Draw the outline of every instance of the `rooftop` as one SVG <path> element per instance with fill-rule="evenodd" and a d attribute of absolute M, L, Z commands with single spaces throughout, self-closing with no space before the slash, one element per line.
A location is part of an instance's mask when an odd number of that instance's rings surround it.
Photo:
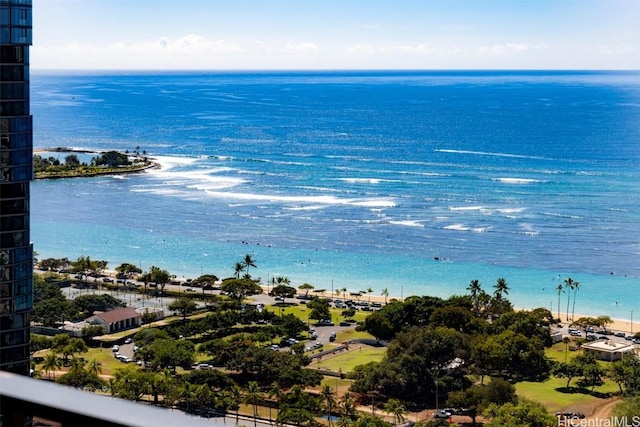
<path fill-rule="evenodd" d="M 626 343 L 618 342 L 610 340 L 599 340 L 587 344 L 583 344 L 582 347 L 583 349 L 587 349 L 608 352 L 627 352 L 635 350 L 635 345 Z"/>
<path fill-rule="evenodd" d="M 124 307 L 100 313 L 93 314 L 97 317 L 108 323 L 111 323 L 137 317 L 140 317 L 140 313 L 139 313 L 132 307 Z"/>

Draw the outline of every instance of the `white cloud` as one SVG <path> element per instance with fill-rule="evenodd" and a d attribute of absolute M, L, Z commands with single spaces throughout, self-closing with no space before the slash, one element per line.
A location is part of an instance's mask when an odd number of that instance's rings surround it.
<path fill-rule="evenodd" d="M 287 43 L 286 45 L 286 49 L 290 51 L 305 53 L 312 52 L 317 52 L 319 49 L 317 45 L 313 43 Z"/>
<path fill-rule="evenodd" d="M 214 40 L 195 34 L 189 34 L 175 39 L 164 37 L 154 41 L 142 41 L 129 43 L 119 42 L 99 46 L 74 42 L 66 45 L 48 46 L 38 44 L 32 48 L 32 63 L 35 68 L 105 68 L 109 69 L 122 68 L 187 68 L 209 64 L 214 67 L 217 61 L 224 62 L 223 58 L 230 55 L 236 56 L 247 51 L 241 44 L 227 42 L 223 40 Z"/>
<path fill-rule="evenodd" d="M 514 54 L 520 54 L 525 52 L 528 50 L 528 46 L 522 43 L 507 43 L 505 44 L 498 44 L 491 46 L 480 46 L 475 48 L 475 53 L 478 55 L 498 55 L 498 56 Z"/>

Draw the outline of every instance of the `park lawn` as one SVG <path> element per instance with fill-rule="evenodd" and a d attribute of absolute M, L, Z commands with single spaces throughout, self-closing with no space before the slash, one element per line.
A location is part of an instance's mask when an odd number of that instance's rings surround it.
<path fill-rule="evenodd" d="M 359 348 L 352 350 L 340 353 L 318 362 L 312 362 L 311 366 L 336 371 L 340 371 L 346 374 L 354 369 L 356 366 L 365 364 L 374 361 L 378 362 L 383 358 L 387 348 L 382 347 L 360 346 Z"/>
<path fill-rule="evenodd" d="M 564 390 L 566 386 L 566 379 L 551 377 L 550 379 L 540 382 L 520 382 L 516 384 L 516 391 L 518 395 L 537 401 L 543 404 L 549 412 L 554 412 L 571 408 L 575 406 L 597 406 L 604 399 L 580 392 L 582 391 L 576 387 L 572 389 L 576 392 L 563 392 L 557 390 Z M 594 392 L 604 394 L 618 392 L 618 387 L 613 381 L 606 381 L 604 385 L 595 388 Z M 573 385 L 577 379 L 573 379 L 571 383 Z"/>
<path fill-rule="evenodd" d="M 564 343 L 560 342 L 555 344 L 551 347 L 545 350 L 545 355 L 550 359 L 559 362 L 565 362 L 565 356 L 567 363 L 572 361 L 576 356 L 583 354 L 582 351 L 571 350 L 566 347 Z M 576 348 L 577 344 L 574 340 L 569 344 L 569 348 Z"/>
<path fill-rule="evenodd" d="M 113 353 L 110 348 L 89 348 L 88 353 L 78 354 L 75 357 L 81 358 L 88 362 L 95 360 L 101 364 L 102 372 L 103 375 L 113 375 L 116 369 L 123 368 L 125 364 L 116 359 L 113 355 Z M 50 350 L 43 350 L 38 352 L 38 357 L 44 357 Z M 42 371 L 45 378 L 49 376 L 43 372 L 42 364 L 37 364 L 36 370 Z M 62 367 L 61 370 L 67 371 L 69 367 Z"/>
<path fill-rule="evenodd" d="M 317 319 L 309 319 L 309 315 L 311 310 L 307 308 L 305 304 L 297 304 L 294 299 L 286 299 L 284 305 L 276 305 L 276 304 L 267 306 L 266 309 L 278 315 L 292 314 L 303 321 L 311 325 L 317 322 Z M 330 311 L 332 319 L 336 324 L 345 319 L 342 316 L 343 309 L 330 308 Z M 357 310 L 352 320 L 359 322 L 363 322 L 365 318 L 369 316 L 372 312 Z"/>
<path fill-rule="evenodd" d="M 94 359 L 102 365 L 102 375 L 113 375 L 117 369 L 125 368 L 123 367 L 127 366 L 114 357 L 111 348 L 89 348 L 88 352 L 78 356 L 84 358 L 88 362 Z"/>

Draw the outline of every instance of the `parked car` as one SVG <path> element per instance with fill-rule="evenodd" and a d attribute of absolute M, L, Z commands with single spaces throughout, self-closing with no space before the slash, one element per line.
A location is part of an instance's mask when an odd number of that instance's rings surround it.
<path fill-rule="evenodd" d="M 133 339 L 129 337 L 130 338 L 126 338 L 124 342 L 125 344 L 129 344 L 133 342 Z"/>
<path fill-rule="evenodd" d="M 446 419 L 450 418 L 452 414 L 451 413 L 444 410 L 440 410 L 433 413 L 433 415 L 434 418 L 442 418 Z"/>
<path fill-rule="evenodd" d="M 110 278 L 106 277 L 102 279 L 103 282 L 108 283 L 113 283 L 113 280 Z"/>
<path fill-rule="evenodd" d="M 112 350 L 112 352 L 117 353 L 119 350 L 119 346 L 117 345 L 113 345 Z"/>

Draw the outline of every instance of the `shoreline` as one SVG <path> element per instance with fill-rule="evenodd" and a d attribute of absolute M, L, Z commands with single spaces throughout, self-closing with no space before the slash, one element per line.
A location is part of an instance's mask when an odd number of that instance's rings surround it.
<path fill-rule="evenodd" d="M 352 292 L 348 292 L 344 296 L 335 292 L 331 295 L 331 291 L 326 289 L 322 292 L 317 291 L 324 289 L 319 287 L 316 289 L 309 290 L 308 295 L 323 294 L 320 296 L 337 300 L 352 300 L 372 302 L 377 302 L 385 304 L 385 296 L 374 293 L 362 293 L 358 296 Z M 612 323 L 607 326 L 607 330 L 619 332 L 624 332 L 628 334 L 634 334 L 640 331 L 640 319 L 634 320 L 632 324 L 630 319 L 615 318 L 610 316 Z M 394 300 L 401 301 L 413 296 L 420 296 L 413 294 L 402 296 L 395 295 L 390 292 L 386 299 L 386 304 Z M 264 294 L 268 294 L 273 286 L 270 284 L 259 283 L 260 286 L 263 290 Z M 583 317 L 599 317 L 596 315 L 589 315 L 577 313 L 573 316 L 576 320 Z M 115 270 L 106 270 L 103 272 L 111 277 L 115 278 L 117 274 Z M 185 278 L 176 278 L 181 284 L 178 286 L 190 286 Z M 566 319 L 561 313 L 560 319 L 562 324 L 565 325 L 571 324 Z M 514 305 L 514 311 L 531 311 L 531 309 L 519 308 Z M 295 286 L 291 286 L 296 289 L 296 295 L 306 294 Z M 609 315 L 600 313 L 599 315 Z M 193 276 L 194 279 L 199 276 Z M 428 295 L 419 295 L 423 297 Z M 296 301 L 299 300 L 292 298 Z"/>

